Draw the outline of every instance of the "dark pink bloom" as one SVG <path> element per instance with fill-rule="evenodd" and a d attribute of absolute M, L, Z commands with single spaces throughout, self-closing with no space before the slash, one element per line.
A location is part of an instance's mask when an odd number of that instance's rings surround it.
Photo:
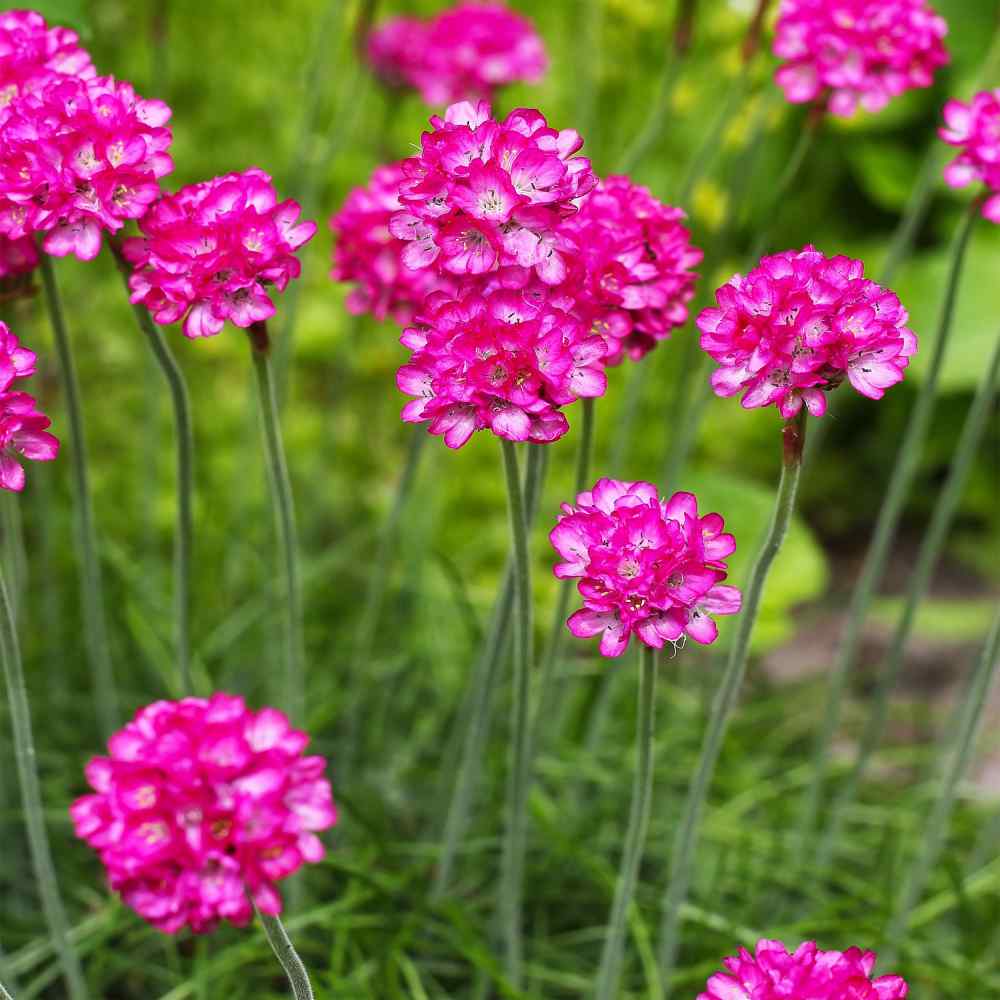
<path fill-rule="evenodd" d="M 259 909 L 266 914 L 279 914 L 283 905 L 276 883 L 326 853 L 317 833 L 334 825 L 337 817 L 322 757 L 303 755 L 310 737 L 290 727 L 287 716 L 272 708 L 249 711 L 242 698 L 217 692 L 210 699 L 188 698 L 178 701 L 159 701 L 139 710 L 133 720 L 109 739 L 109 757 L 94 757 L 86 767 L 86 777 L 94 792 L 75 801 L 70 810 L 76 834 L 96 850 L 106 868 L 111 886 L 138 914 L 162 931 L 173 934 L 188 925 L 194 933 L 208 933 L 223 919 L 242 926 L 253 917 L 248 892 Z"/>
<path fill-rule="evenodd" d="M 442 105 L 469 99 L 491 99 L 497 88 L 519 81 L 537 82 L 547 69 L 547 59 L 542 41 L 529 20 L 498 2 L 478 2 L 467 0 L 426 21 L 408 17 L 393 18 L 376 28 L 369 37 L 368 52 L 373 68 L 390 86 L 409 86 L 418 91 L 429 105 Z"/>
<path fill-rule="evenodd" d="M 687 303 L 693 298 L 697 275 L 692 269 L 703 259 L 702 251 L 691 244 L 689 231 L 683 226 L 684 212 L 656 200 L 647 189 L 622 176 L 611 176 L 601 182 L 581 203 L 579 212 L 566 220 L 560 232 L 569 234 L 578 248 L 571 263 L 569 280 L 576 303 L 575 309 L 595 333 L 603 334 L 609 345 L 608 364 L 617 364 L 625 354 L 638 361 L 673 330 L 687 322 Z"/>
<path fill-rule="evenodd" d="M 975 181 L 983 182 L 990 193 L 982 205 L 982 215 L 994 223 L 1000 223 L 1000 89 L 978 92 L 969 104 L 950 99 L 943 108 L 945 126 L 939 130 L 940 137 L 949 144 L 961 148 L 961 152 L 944 170 L 945 181 L 954 188 L 961 188 Z"/>
<path fill-rule="evenodd" d="M 171 324 L 183 318 L 184 334 L 193 338 L 219 334 L 227 319 L 243 329 L 271 317 L 276 311 L 268 290 L 271 286 L 282 292 L 302 268 L 295 254 L 316 232 L 315 222 L 299 222 L 300 205 L 291 199 L 279 203 L 269 175 L 253 167 L 242 173 L 232 173 L 186 187 L 157 201 L 139 222 L 143 237 L 126 240 L 122 250 L 135 269 L 130 281 L 132 303 L 145 303 L 158 324 Z"/>
<path fill-rule="evenodd" d="M 887 975 L 871 979 L 877 955 L 854 947 L 842 952 L 819 950 L 814 942 L 803 943 L 791 954 L 780 941 L 759 940 L 754 953 L 742 947 L 737 956 L 723 959 L 728 972 L 715 974 L 708 981 L 706 991 L 700 994 L 697 1000 L 903 1000 L 908 994 L 908 986 L 900 976 Z"/>
<path fill-rule="evenodd" d="M 13 240 L 4 235 L 0 235 L 0 280 L 30 273 L 38 266 L 38 253 L 35 241 L 31 236 L 26 236 Z"/>
<path fill-rule="evenodd" d="M 79 44 L 78 34 L 66 28 L 57 26 L 50 27 L 38 12 L 27 10 L 7 10 L 0 13 L 0 109 L 6 106 L 22 93 L 40 87 L 54 75 L 66 75 L 87 79 L 96 75 L 90 56 Z"/>
<path fill-rule="evenodd" d="M 881 110 L 890 100 L 910 89 L 930 87 L 935 71 L 950 60 L 942 41 L 947 32 L 947 23 L 923 0 L 782 0 L 775 31 L 774 54 L 785 62 L 776 72 L 776 81 L 791 103 L 807 103 L 823 98 L 830 112 L 839 116 L 852 116 L 859 106 L 872 113 Z"/>
<path fill-rule="evenodd" d="M 22 491 L 25 484 L 25 474 L 18 457 L 36 461 L 50 461 L 56 458 L 59 448 L 59 441 L 47 429 L 52 422 L 38 410 L 36 401 L 26 393 L 14 391 L 0 393 L 0 488 L 16 492 Z"/>
<path fill-rule="evenodd" d="M 809 245 L 800 251 L 787 251 L 765 258 L 746 276 L 737 275 L 716 291 L 718 308 L 707 308 L 697 317 L 701 346 L 720 366 L 711 376 L 715 393 L 725 397 L 743 393 L 741 404 L 748 408 L 776 405 L 785 419 L 796 415 L 804 404 L 813 416 L 821 416 L 826 410 L 826 393 L 847 379 L 858 392 L 875 400 L 883 396 L 885 389 L 900 381 L 918 342 L 907 324 L 909 316 L 894 293 L 865 278 L 863 262 L 842 256 L 827 258 Z"/>
<path fill-rule="evenodd" d="M 566 624 L 576 637 L 601 636 L 600 651 L 607 658 L 623 654 L 633 633 L 646 645 L 658 649 L 689 636 L 703 645 L 715 642 L 718 632 L 713 615 L 735 614 L 741 607 L 740 591 L 723 583 L 727 575 L 726 558 L 736 549 L 733 535 L 724 532 L 724 519 L 716 513 L 699 516 L 696 496 L 681 492 L 662 500 L 652 483 L 600 479 L 592 490 L 578 494 L 575 504 L 565 504 L 549 539 L 563 561 L 553 568 L 559 579 L 577 578 L 585 606 L 573 614 Z"/>
<path fill-rule="evenodd" d="M 21 346 L 17 338 L 9 329 L 5 322 L 0 321 L 0 393 L 7 391 L 15 380 L 28 377 L 34 373 L 35 369 L 36 355 L 31 351 Z"/>
<path fill-rule="evenodd" d="M 100 251 L 102 231 L 118 232 L 127 220 L 139 218 L 159 194 L 158 180 L 174 167 L 168 151 L 172 134 L 166 126 L 171 111 L 163 102 L 142 100 L 129 84 L 108 77 L 85 79 L 54 75 L 47 83 L 24 94 L 0 112 L 0 233 L 15 241 L 33 233 L 45 233 L 44 249 L 57 257 L 72 253 L 84 260 L 94 259 Z"/>

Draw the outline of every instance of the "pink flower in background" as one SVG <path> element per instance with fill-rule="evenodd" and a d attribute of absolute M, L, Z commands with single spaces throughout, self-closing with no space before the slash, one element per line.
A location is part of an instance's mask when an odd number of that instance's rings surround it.
<path fill-rule="evenodd" d="M 570 278 L 578 312 L 594 332 L 602 333 L 609 345 L 608 364 L 618 364 L 624 354 L 637 361 L 688 319 L 687 304 L 693 296 L 697 275 L 692 269 L 703 259 L 702 251 L 691 245 L 689 232 L 682 224 L 684 213 L 655 199 L 647 189 L 622 176 L 612 176 L 602 181 L 581 203 L 579 212 L 566 220 L 562 231 L 570 234 L 579 251 L 572 260 Z"/>
<path fill-rule="evenodd" d="M 217 693 L 210 697 L 156 702 L 138 711 L 133 721 L 109 739 L 109 757 L 94 757 L 85 768 L 93 793 L 76 800 L 70 810 L 76 834 L 96 850 L 106 868 L 111 886 L 137 913 L 160 930 L 171 934 L 188 925 L 195 934 L 209 932 L 223 919 L 242 926 L 253 917 L 248 892 L 262 913 L 279 914 L 283 905 L 276 884 L 308 862 L 320 861 L 325 849 L 316 833 L 334 825 L 337 817 L 322 757 L 303 755 L 309 739 L 305 733 L 291 728 L 285 715 L 272 708 L 250 711 L 240 697 Z"/>
<path fill-rule="evenodd" d="M 947 32 L 947 23 L 923 0 L 782 0 L 775 31 L 774 54 L 785 63 L 777 70 L 776 81 L 791 103 L 807 103 L 822 98 L 833 115 L 852 116 L 859 106 L 872 113 L 881 110 L 890 100 L 910 89 L 930 87 L 935 71 L 950 60 L 942 41 Z"/>
<path fill-rule="evenodd" d="M 139 223 L 143 237 L 126 240 L 122 252 L 135 268 L 129 282 L 132 302 L 145 304 L 158 324 L 170 324 L 183 319 L 183 332 L 190 338 L 219 334 L 227 319 L 243 329 L 271 317 L 276 312 L 268 288 L 283 291 L 301 272 L 295 252 L 316 233 L 315 222 L 299 222 L 300 205 L 291 199 L 279 203 L 269 175 L 253 167 L 242 173 L 232 173 L 186 187 L 157 201 Z"/>
<path fill-rule="evenodd" d="M 819 950 L 814 942 L 803 943 L 791 954 L 780 941 L 759 940 L 754 953 L 742 947 L 737 956 L 723 959 L 728 972 L 715 974 L 708 981 L 706 991 L 698 995 L 698 1000 L 805 1000 L 902 1000 L 908 995 L 908 986 L 900 976 L 887 975 L 872 979 L 876 957 L 873 952 L 852 948 L 843 952 Z"/>
<path fill-rule="evenodd" d="M 726 558 L 736 549 L 733 535 L 724 532 L 724 519 L 716 513 L 699 516 L 696 496 L 681 491 L 663 500 L 651 483 L 600 479 L 592 490 L 578 494 L 575 504 L 564 504 L 558 522 L 548 537 L 562 561 L 553 568 L 559 579 L 577 578 L 585 606 L 571 616 L 566 624 L 576 637 L 601 636 L 600 651 L 607 658 L 623 655 L 633 632 L 645 645 L 658 649 L 689 636 L 703 645 L 714 642 L 719 632 L 712 616 L 734 614 L 740 610 L 741 594 L 736 588 L 724 584 L 727 574 Z"/>
<path fill-rule="evenodd" d="M 15 380 L 28 377 L 34 373 L 35 369 L 36 355 L 31 351 L 21 346 L 18 339 L 9 329 L 5 322 L 0 321 L 0 392 L 6 392 Z"/>
<path fill-rule="evenodd" d="M 25 472 L 20 463 L 20 458 L 36 461 L 50 461 L 56 459 L 60 442 L 47 430 L 52 421 L 37 409 L 37 404 L 33 397 L 23 392 L 10 391 L 0 393 L 0 489 L 16 492 L 23 491 L 25 484 Z"/>
<path fill-rule="evenodd" d="M 1000 224 L 1000 89 L 978 92 L 969 104 L 950 99 L 943 108 L 945 126 L 939 130 L 940 137 L 948 144 L 961 148 L 962 152 L 944 169 L 945 181 L 954 188 L 961 188 L 976 181 L 982 182 L 991 193 L 982 206 L 983 217 Z"/>
<path fill-rule="evenodd" d="M 520 81 L 537 83 L 547 69 L 547 59 L 542 41 L 529 20 L 498 2 L 464 2 L 426 21 L 405 17 L 389 19 L 369 35 L 368 54 L 374 70 L 391 86 L 408 86 L 418 91 L 429 105 L 442 105 L 466 99 L 491 99 L 497 88 Z"/>
<path fill-rule="evenodd" d="M 390 315 L 401 324 L 409 323 L 426 296 L 432 291 L 453 289 L 454 282 L 432 269 L 413 270 L 403 265 L 402 252 L 406 245 L 392 236 L 389 230 L 390 217 L 402 209 L 397 191 L 404 176 L 400 163 L 377 167 L 367 187 L 357 187 L 350 192 L 342 207 L 329 221 L 334 234 L 333 265 L 331 276 L 335 281 L 356 282 L 346 301 L 347 309 L 354 314 L 370 313 L 381 321 Z"/>
<path fill-rule="evenodd" d="M 38 266 L 39 261 L 36 243 L 31 236 L 26 236 L 13 240 L 4 235 L 0 235 L 0 279 L 11 278 L 30 273 Z"/>
<path fill-rule="evenodd" d="M 66 28 L 57 26 L 50 27 L 39 13 L 27 10 L 10 10 L 0 12 L 0 110 L 22 93 L 40 87 L 54 75 L 65 75 L 88 79 L 96 75 L 90 56 L 79 44 L 78 34 Z"/>
<path fill-rule="evenodd" d="M 71 253 L 84 260 L 94 259 L 100 251 L 102 231 L 118 232 L 127 220 L 139 218 L 159 194 L 158 179 L 173 169 L 168 151 L 172 134 L 166 126 L 171 111 L 163 102 L 142 100 L 129 84 L 107 77 L 88 79 L 55 76 L 40 89 L 29 91 L 0 112 L 0 233 L 15 241 L 33 233 L 45 233 L 44 250 L 58 257 Z"/>
<path fill-rule="evenodd" d="M 825 413 L 827 393 L 846 378 L 857 391 L 872 399 L 882 398 L 885 389 L 900 381 L 911 357 L 917 349 L 917 338 L 907 326 L 908 315 L 894 293 L 863 277 L 864 263 L 842 256 L 828 258 L 809 246 L 800 251 L 787 251 L 765 258 L 746 276 L 737 275 L 716 291 L 718 308 L 707 308 L 697 317 L 701 347 L 720 365 L 710 378 L 716 394 L 726 397 L 742 393 L 742 406 L 749 408 L 776 405 L 785 419 L 796 415 L 804 404 L 815 417 Z"/>

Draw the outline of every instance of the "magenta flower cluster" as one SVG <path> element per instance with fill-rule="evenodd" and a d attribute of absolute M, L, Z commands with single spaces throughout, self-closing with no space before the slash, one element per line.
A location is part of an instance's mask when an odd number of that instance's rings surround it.
<path fill-rule="evenodd" d="M 728 972 L 719 972 L 708 980 L 706 991 L 699 994 L 697 1000 L 824 1000 L 903 1000 L 908 994 L 908 986 L 900 976 L 888 975 L 871 978 L 877 957 L 873 952 L 852 948 L 842 952 L 820 950 L 814 942 L 804 942 L 791 954 L 781 941 L 759 940 L 754 953 L 742 947 L 737 955 L 723 960 Z"/>
<path fill-rule="evenodd" d="M 269 175 L 254 168 L 186 187 L 157 201 L 138 223 L 144 236 L 125 241 L 122 252 L 135 268 L 130 283 L 132 303 L 144 303 L 158 324 L 171 324 L 183 318 L 183 332 L 191 339 L 218 334 L 227 320 L 242 328 L 269 319 L 276 311 L 267 289 L 271 286 L 282 292 L 290 280 L 299 276 L 301 266 L 294 253 L 316 233 L 315 222 L 299 222 L 300 206 L 293 200 L 279 202 Z"/>
<path fill-rule="evenodd" d="M 1000 88 L 977 93 L 968 104 L 950 99 L 943 108 L 945 126 L 939 130 L 940 137 L 950 145 L 958 147 L 962 150 L 944 170 L 945 181 L 954 188 L 961 188 L 976 181 L 983 183 L 989 193 L 982 205 L 982 215 L 994 223 L 1000 223 Z"/>
<path fill-rule="evenodd" d="M 156 702 L 138 711 L 133 720 L 109 739 L 109 757 L 94 757 L 85 770 L 94 793 L 78 799 L 70 809 L 76 833 L 97 851 L 108 872 L 111 885 L 138 914 L 165 933 L 174 933 L 186 926 L 196 933 L 210 932 L 222 919 L 243 926 L 253 917 L 251 901 L 265 914 L 280 914 L 283 905 L 276 883 L 325 854 L 317 833 L 334 825 L 337 817 L 322 757 L 303 754 L 310 738 L 291 727 L 285 715 L 271 707 L 251 712 L 241 698 L 218 692 L 211 697 Z"/>
<path fill-rule="evenodd" d="M 566 624 L 576 637 L 600 636 L 600 652 L 609 658 L 623 655 L 633 633 L 647 646 L 657 649 L 688 636 L 702 644 L 714 643 L 719 630 L 712 616 L 738 613 L 742 601 L 738 589 L 723 583 L 727 575 L 726 558 L 736 549 L 734 537 L 724 531 L 723 517 L 714 513 L 699 516 L 696 496 L 679 491 L 666 500 L 651 483 L 600 479 L 592 490 L 578 494 L 575 504 L 565 504 L 549 539 L 562 560 L 553 570 L 559 579 L 576 579 L 585 606 L 573 614 Z"/>
<path fill-rule="evenodd" d="M 776 25 L 773 51 L 783 61 L 774 78 L 790 102 L 805 103 L 822 100 L 833 115 L 852 116 L 860 105 L 865 111 L 878 112 L 892 99 L 910 89 L 930 87 L 935 71 L 948 62 L 949 56 L 942 42 L 947 32 L 947 23 L 923 0 L 782 0 Z"/>
<path fill-rule="evenodd" d="M 78 34 L 66 28 L 48 25 L 38 12 L 26 10 L 9 10 L 0 12 L 0 109 L 5 107 L 21 94 L 45 84 L 55 74 L 87 79 L 96 75 L 90 56 L 79 44 Z"/>
<path fill-rule="evenodd" d="M 865 278 L 863 262 L 843 256 L 828 258 L 809 245 L 800 251 L 789 251 L 762 258 L 758 266 L 745 276 L 737 275 L 716 291 L 717 307 L 703 310 L 697 320 L 702 348 L 720 365 L 710 379 L 718 396 L 742 394 L 741 404 L 748 408 L 776 405 L 784 418 L 793 417 L 804 406 L 816 417 L 826 412 L 826 393 L 847 379 L 858 392 L 872 399 L 882 398 L 885 389 L 900 381 L 910 357 L 917 349 L 917 338 L 906 325 L 909 316 L 894 293 Z"/>
<path fill-rule="evenodd" d="M 547 59 L 542 41 L 529 20 L 498 2 L 467 0 L 427 20 L 410 17 L 390 18 L 370 33 L 367 44 L 368 58 L 374 70 L 386 84 L 396 87 L 406 87 L 419 91 L 427 104 L 438 106 L 466 99 L 492 98 L 497 88 L 520 81 L 538 82 L 547 68 Z"/>

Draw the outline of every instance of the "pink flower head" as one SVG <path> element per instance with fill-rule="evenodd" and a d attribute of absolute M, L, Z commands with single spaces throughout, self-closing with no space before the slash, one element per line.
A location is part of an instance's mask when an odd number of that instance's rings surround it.
<path fill-rule="evenodd" d="M 50 27 L 38 12 L 27 10 L 7 10 L 0 13 L 0 109 L 6 106 L 22 93 L 38 88 L 56 74 L 88 79 L 96 75 L 90 56 L 79 44 L 78 34 L 61 26 Z"/>
<path fill-rule="evenodd" d="M 0 394 L 0 489 L 16 492 L 23 491 L 25 483 L 25 473 L 18 457 L 36 461 L 50 461 L 56 458 L 59 448 L 59 440 L 46 430 L 52 422 L 37 407 L 36 400 L 25 392 L 7 391 Z"/>
<path fill-rule="evenodd" d="M 697 320 L 701 347 L 719 364 L 710 381 L 717 395 L 727 397 L 743 392 L 742 405 L 748 409 L 775 404 L 786 419 L 798 413 L 803 404 L 816 417 L 826 410 L 825 392 L 838 386 L 845 377 L 860 394 L 879 400 L 887 388 L 901 380 L 910 357 L 917 350 L 917 338 L 907 326 L 908 315 L 894 293 L 863 277 L 864 263 L 842 256 L 827 258 L 809 245 L 800 251 L 787 251 L 764 258 L 747 276 L 736 275 L 716 291 L 717 307 L 703 310 Z"/>
<path fill-rule="evenodd" d="M 877 955 L 854 947 L 843 952 L 819 950 L 814 942 L 803 943 L 791 954 L 783 943 L 766 939 L 758 941 L 755 954 L 742 947 L 737 956 L 724 959 L 724 964 L 729 971 L 716 973 L 708 981 L 706 991 L 699 995 L 698 1000 L 902 1000 L 909 994 L 906 982 L 899 976 L 887 975 L 871 979 Z"/>
<path fill-rule="evenodd" d="M 0 321 L 0 393 L 6 392 L 15 380 L 28 377 L 34 373 L 35 369 L 36 355 L 31 351 L 21 346 L 19 340 L 9 329 L 6 323 Z"/>
<path fill-rule="evenodd" d="M 597 183 L 587 158 L 574 155 L 583 143 L 576 131 L 551 129 L 539 111 L 516 108 L 501 123 L 492 118 L 488 102 L 464 102 L 448 107 L 444 118 L 431 117 L 432 131 L 423 133 L 421 154 L 402 162 L 404 176 L 399 197 L 404 209 L 391 217 L 391 233 L 408 244 L 403 252 L 403 263 L 414 270 L 433 266 L 455 276 L 481 276 L 509 266 L 533 271 L 545 284 L 558 285 L 567 278 L 567 251 L 575 252 L 575 244 L 559 228 L 563 220 L 576 212 L 576 201 Z"/>
<path fill-rule="evenodd" d="M 381 25 L 369 35 L 368 54 L 375 71 L 391 86 L 408 86 L 419 91 L 429 105 L 442 105 L 462 100 L 491 99 L 497 88 L 519 81 L 537 82 L 548 68 L 543 42 L 528 19 L 510 10 L 502 2 L 465 1 L 427 21 L 406 17 L 394 18 Z"/>
<path fill-rule="evenodd" d="M 282 292 L 302 268 L 294 253 L 316 233 L 315 222 L 299 222 L 300 205 L 291 199 L 279 203 L 269 175 L 253 167 L 242 173 L 232 173 L 186 187 L 157 201 L 139 223 L 144 237 L 125 241 L 122 252 L 135 268 L 130 280 L 131 302 L 145 304 L 158 324 L 171 324 L 183 318 L 184 335 L 194 338 L 219 334 L 227 319 L 243 329 L 272 317 L 276 311 L 268 290 L 271 285 Z"/>
<path fill-rule="evenodd" d="M 736 549 L 733 535 L 724 532 L 724 519 L 716 513 L 699 516 L 695 495 L 681 492 L 662 500 L 652 483 L 600 479 L 592 490 L 578 494 L 575 505 L 566 503 L 549 539 L 563 561 L 553 568 L 559 579 L 576 578 L 585 605 L 566 622 L 573 635 L 583 638 L 601 635 L 600 650 L 603 656 L 616 657 L 625 652 L 633 632 L 647 646 L 658 649 L 689 636 L 702 645 L 714 642 L 719 632 L 712 616 L 734 614 L 741 608 L 740 590 L 722 583 L 727 578 L 726 558 Z"/>
<path fill-rule="evenodd" d="M 31 236 L 24 236 L 18 239 L 12 239 L 0 234 L 0 280 L 7 278 L 12 278 L 32 272 L 38 265 L 39 261 L 36 243 Z"/>
<path fill-rule="evenodd" d="M 691 245 L 689 232 L 682 224 L 684 213 L 655 199 L 647 189 L 622 176 L 607 177 L 583 200 L 578 213 L 565 221 L 564 231 L 570 233 L 579 250 L 569 276 L 577 301 L 577 308 L 595 333 L 600 332 L 609 343 L 609 364 L 618 364 L 625 354 L 638 361 L 675 328 L 684 324 L 688 317 L 687 304 L 693 296 L 697 274 L 691 269 L 703 259 L 702 251 Z"/>
<path fill-rule="evenodd" d="M 414 270 L 403 265 L 402 252 L 406 245 L 391 235 L 389 228 L 390 217 L 402 209 L 397 190 L 404 177 L 400 163 L 377 167 L 367 187 L 359 187 L 352 190 L 341 208 L 329 221 L 335 237 L 331 276 L 334 280 L 357 282 L 345 301 L 352 314 L 370 313 L 380 320 L 390 316 L 405 325 L 411 321 L 426 296 L 435 290 L 451 290 L 454 282 L 432 268 Z"/>
<path fill-rule="evenodd" d="M 139 710 L 133 720 L 109 739 L 109 757 L 93 757 L 86 767 L 86 778 L 95 792 L 77 799 L 70 810 L 76 834 L 96 850 L 106 868 L 111 886 L 138 914 L 162 931 L 173 934 L 186 925 L 195 933 L 208 933 L 223 919 L 242 926 L 253 917 L 248 892 L 262 913 L 279 914 L 283 906 L 276 882 L 324 856 L 324 846 L 316 834 L 334 825 L 337 817 L 322 757 L 303 755 L 310 737 L 290 727 L 287 716 L 272 708 L 250 711 L 242 698 L 217 692 L 210 699 L 188 697 L 179 701 L 159 701 Z"/>
<path fill-rule="evenodd" d="M 930 87 L 935 71 L 950 60 L 942 41 L 947 32 L 947 23 L 923 0 L 782 0 L 775 31 L 774 52 L 785 63 L 777 70 L 775 80 L 791 103 L 807 103 L 825 97 L 830 113 L 849 118 L 860 106 L 871 113 L 881 110 L 892 99 L 910 89 Z"/>
<path fill-rule="evenodd" d="M 975 181 L 984 183 L 991 194 L 982 205 L 982 215 L 994 223 L 1000 223 L 1000 88 L 977 93 L 969 104 L 950 99 L 943 108 L 945 126 L 938 131 L 945 142 L 962 150 L 956 158 L 944 169 L 945 181 L 954 188 L 961 188 Z"/>
<path fill-rule="evenodd" d="M 0 234 L 16 240 L 32 233 L 45 233 L 44 250 L 58 257 L 71 253 L 84 260 L 94 259 L 100 251 L 102 231 L 118 232 L 127 220 L 139 218 L 159 194 L 158 179 L 173 169 L 168 151 L 172 134 L 166 126 L 171 111 L 163 102 L 142 100 L 129 84 L 106 77 L 86 79 L 54 75 L 45 85 L 26 93 L 0 112 Z"/>

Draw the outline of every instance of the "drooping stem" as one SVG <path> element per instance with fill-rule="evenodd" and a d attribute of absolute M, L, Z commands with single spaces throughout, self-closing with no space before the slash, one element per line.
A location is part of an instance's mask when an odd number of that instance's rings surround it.
<path fill-rule="evenodd" d="M 314 1000 L 314 995 L 307 971 L 301 959 L 297 953 L 279 917 L 261 913 L 258 909 L 258 915 L 272 949 L 288 978 L 294 1000 Z"/>
<path fill-rule="evenodd" d="M 613 1000 L 617 996 L 623 958 L 628 913 L 635 891 L 640 863 L 648 829 L 654 775 L 653 760 L 657 651 L 642 645 L 640 652 L 640 675 L 637 718 L 637 761 L 629 819 L 611 913 L 606 933 L 595 993 L 596 1000 Z"/>
<path fill-rule="evenodd" d="M 938 562 L 992 409 L 1000 360 L 1000 339 L 998 339 L 990 365 L 983 377 L 967 415 L 958 444 L 952 456 L 948 477 L 941 490 L 910 577 L 902 611 L 891 641 L 884 666 L 872 698 L 867 723 L 860 741 L 856 762 L 830 808 L 817 856 L 817 867 L 822 871 L 830 864 L 848 808 L 854 799 L 861 780 L 882 739 L 888 714 L 890 696 L 902 669 L 905 650 L 915 621 L 917 609 L 926 595 L 934 569 Z"/>
<path fill-rule="evenodd" d="M 119 712 L 107 631 L 102 572 L 99 556 L 89 480 L 88 464 L 79 389 L 71 346 L 51 259 L 44 251 L 40 250 L 40 265 L 47 308 L 52 328 L 65 404 L 70 440 L 69 457 L 73 479 L 75 531 L 80 567 L 79 582 L 83 629 L 88 660 L 93 674 L 97 715 L 104 736 L 110 736 L 117 726 Z"/>
<path fill-rule="evenodd" d="M 746 668 L 750 643 L 769 571 L 787 533 L 793 514 L 800 471 L 805 432 L 805 409 L 785 424 L 783 430 L 783 463 L 772 520 L 766 537 L 753 565 L 745 593 L 737 630 L 720 684 L 714 699 L 697 767 L 690 785 L 670 864 L 669 882 L 664 896 L 659 945 L 659 958 L 662 982 L 670 983 L 680 939 L 681 915 L 688 893 L 702 814 L 729 720 L 736 705 Z"/>
<path fill-rule="evenodd" d="M 833 666 L 828 676 L 827 704 L 815 744 L 812 779 L 806 792 L 800 817 L 796 852 L 799 862 L 804 859 L 808 839 L 814 830 L 825 783 L 831 746 L 839 724 L 846 682 L 855 664 L 865 622 L 877 587 L 882 578 L 891 545 L 922 454 L 934 409 L 938 379 L 949 341 L 962 266 L 979 205 L 974 203 L 964 217 L 953 245 L 951 266 L 930 362 L 907 424 L 864 562 L 852 596 L 844 630 Z"/>
<path fill-rule="evenodd" d="M 54 949 L 59 959 L 69 996 L 74 1000 L 86 1000 L 88 994 L 79 963 L 69 938 L 69 926 L 59 889 L 45 823 L 28 700 L 15 624 L 5 577 L 0 569 L 0 656 L 2 660 L 24 816 L 33 866 L 43 910 Z"/>
<path fill-rule="evenodd" d="M 286 700 L 293 721 L 301 725 L 305 718 L 305 668 L 303 642 L 303 617 L 298 546 L 293 497 L 281 433 L 269 339 L 264 323 L 255 323 L 248 332 L 256 380 L 268 467 L 270 490 L 273 502 L 284 577 L 286 630 L 285 638 Z"/>

